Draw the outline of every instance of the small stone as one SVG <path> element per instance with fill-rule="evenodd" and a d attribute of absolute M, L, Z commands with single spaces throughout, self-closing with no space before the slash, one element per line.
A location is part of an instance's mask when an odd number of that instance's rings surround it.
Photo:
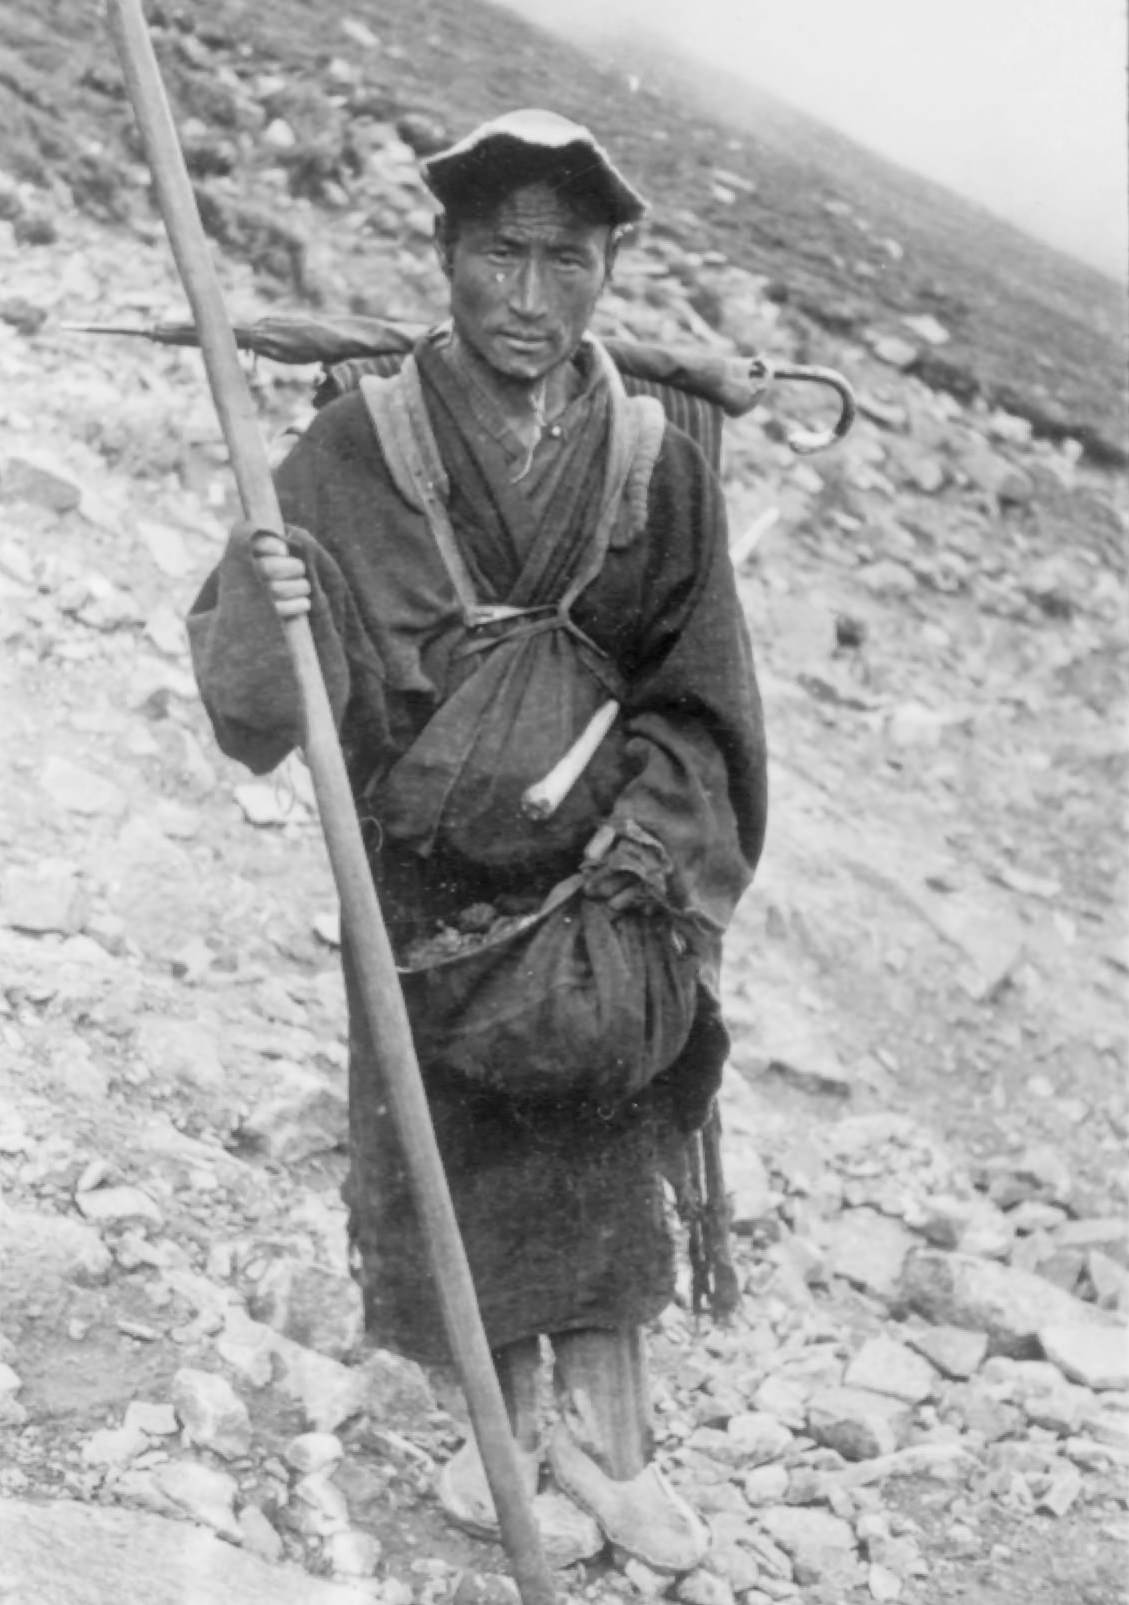
<path fill-rule="evenodd" d="M 726 1183 L 731 1202 L 731 1221 L 734 1231 L 742 1235 L 749 1232 L 772 1211 L 775 1197 L 767 1169 L 762 1159 L 747 1142 L 728 1145 L 725 1161 Z"/>
<path fill-rule="evenodd" d="M 906 1342 L 925 1357 L 945 1376 L 960 1380 L 968 1378 L 976 1372 L 986 1357 L 988 1346 L 987 1334 L 952 1326 L 937 1326 L 907 1333 Z"/>
<path fill-rule="evenodd" d="M 225 1313 L 225 1328 L 214 1344 L 219 1358 L 253 1388 L 266 1387 L 272 1380 L 274 1368 L 273 1361 L 279 1339 L 270 1327 L 251 1320 L 243 1309 L 231 1306 Z"/>
<path fill-rule="evenodd" d="M 783 1464 L 762 1464 L 748 1474 L 743 1485 L 744 1496 L 748 1504 L 756 1506 L 781 1503 L 789 1487 L 789 1473 Z"/>
<path fill-rule="evenodd" d="M 32 867 L 12 866 L 5 872 L 0 893 L 0 916 L 10 928 L 36 934 L 56 933 L 66 935 L 81 929 L 83 922 L 83 904 L 77 866 L 67 861 L 47 858 Z"/>
<path fill-rule="evenodd" d="M 247 1453 L 251 1442 L 251 1425 L 246 1407 L 227 1381 L 217 1374 L 183 1367 L 173 1378 L 171 1394 L 173 1404 L 182 1423 L 188 1440 L 211 1450 L 226 1459 L 238 1458 Z"/>
<path fill-rule="evenodd" d="M 792 1432 L 773 1416 L 764 1412 L 744 1412 L 732 1418 L 728 1424 L 727 1436 L 738 1452 L 739 1463 L 756 1467 L 780 1459 L 791 1447 L 794 1441 Z"/>
<path fill-rule="evenodd" d="M 345 1148 L 348 1138 L 348 1112 L 345 1097 L 319 1076 L 280 1060 L 274 1067 L 276 1091 L 256 1105 L 244 1123 L 243 1130 L 248 1139 L 262 1148 L 271 1159 L 281 1163 L 297 1163 L 316 1154 Z"/>
<path fill-rule="evenodd" d="M 293 149 L 297 143 L 297 135 L 288 122 L 281 118 L 275 118 L 267 124 L 261 136 L 264 143 L 277 151 L 288 151 Z"/>
<path fill-rule="evenodd" d="M 1057 1386 L 1024 1394 L 1020 1402 L 1029 1424 L 1062 1437 L 1077 1432 L 1091 1397 L 1089 1390 L 1074 1387 L 1059 1378 Z"/>
<path fill-rule="evenodd" d="M 1067 1249 L 1091 1250 L 1096 1248 L 1114 1255 L 1125 1256 L 1129 1251 L 1126 1221 L 1118 1217 L 1090 1217 L 1066 1221 L 1054 1232 L 1055 1246 Z"/>
<path fill-rule="evenodd" d="M 53 803 L 64 810 L 84 816 L 113 815 L 122 812 L 127 804 L 124 795 L 115 784 L 94 772 L 63 758 L 51 755 L 44 764 L 39 777 L 40 785 Z"/>
<path fill-rule="evenodd" d="M 918 352 L 916 347 L 907 341 L 895 336 L 883 336 L 873 340 L 871 349 L 878 360 L 887 365 L 905 371 L 917 360 Z"/>
<path fill-rule="evenodd" d="M 1091 1249 L 1086 1258 L 1086 1271 L 1094 1291 L 1095 1300 L 1100 1308 L 1114 1310 L 1129 1315 L 1129 1271 L 1123 1266 L 1099 1249 Z"/>
<path fill-rule="evenodd" d="M 1123 1409 L 1111 1410 L 1098 1410 L 1087 1416 L 1085 1426 L 1090 1435 L 1099 1442 L 1129 1454 L 1129 1412 Z"/>
<path fill-rule="evenodd" d="M 377 49 L 380 45 L 379 37 L 364 23 L 351 17 L 347 17 L 341 20 L 341 29 L 353 44 L 359 45 L 363 49 Z"/>
<path fill-rule="evenodd" d="M 75 1202 L 85 1218 L 100 1225 L 113 1227 L 128 1224 L 149 1225 L 160 1229 L 164 1219 L 161 1209 L 151 1197 L 140 1189 L 129 1185 L 100 1188 L 79 1194 Z"/>
<path fill-rule="evenodd" d="M 348 1506 L 342 1490 L 332 1482 L 330 1473 L 320 1472 L 300 1479 L 293 1488 L 291 1498 L 291 1514 L 301 1532 L 306 1535 L 324 1538 L 347 1529 L 349 1524 Z"/>
<path fill-rule="evenodd" d="M 621 1570 L 636 1592 L 644 1598 L 657 1599 L 664 1595 L 670 1584 L 670 1576 L 652 1570 L 641 1561 L 632 1557 L 625 1557 Z"/>
<path fill-rule="evenodd" d="M 1037 1336 L 1048 1359 L 1059 1368 L 1068 1379 L 1094 1391 L 1129 1391 L 1129 1329 L 1120 1325 L 1108 1326 L 1057 1324 L 1041 1327 Z"/>
<path fill-rule="evenodd" d="M 14 1368 L 6 1362 L 0 1362 L 0 1395 L 13 1396 L 19 1392 L 23 1385 L 22 1380 Z"/>
<path fill-rule="evenodd" d="M 901 1579 L 887 1567 L 879 1563 L 872 1563 L 869 1567 L 867 1577 L 868 1587 L 871 1597 L 884 1605 L 901 1599 L 903 1585 Z"/>
<path fill-rule="evenodd" d="M 173 1080 L 206 1090 L 216 1090 L 224 1085 L 226 1078 L 217 1033 L 203 1022 L 147 1016 L 140 1022 L 135 1039 L 137 1052 L 153 1075 L 161 1082 Z"/>
<path fill-rule="evenodd" d="M 367 1578 L 375 1575 L 382 1557 L 382 1547 L 378 1539 L 367 1533 L 354 1528 L 330 1534 L 323 1549 L 333 1576 L 347 1578 Z"/>
<path fill-rule="evenodd" d="M 26 1425 L 29 1420 L 29 1413 L 26 1407 L 20 1403 L 14 1395 L 6 1393 L 0 1395 L 0 1428 L 18 1429 Z"/>
<path fill-rule="evenodd" d="M 296 815 L 296 801 L 286 794 L 280 785 L 261 782 L 250 782 L 234 787 L 234 796 L 248 823 L 259 828 L 281 826 Z"/>
<path fill-rule="evenodd" d="M 795 1381 L 783 1376 L 770 1375 L 757 1388 L 752 1401 L 759 1412 L 763 1412 L 776 1418 L 794 1431 L 802 1431 L 805 1427 L 807 1391 Z"/>
<path fill-rule="evenodd" d="M 918 582 L 913 570 L 907 565 L 892 559 L 884 559 L 867 565 L 860 571 L 860 582 L 872 595 L 897 599 L 909 597 L 916 591 Z"/>
<path fill-rule="evenodd" d="M 93 1434 L 83 1446 L 82 1457 L 85 1464 L 110 1468 L 122 1468 L 148 1450 L 149 1442 L 145 1434 L 135 1427 L 127 1425 L 117 1429 L 104 1429 Z"/>
<path fill-rule="evenodd" d="M 902 1270 L 915 1239 L 901 1223 L 869 1209 L 851 1209 L 826 1225 L 826 1258 L 828 1272 L 884 1299 L 891 1299 L 897 1291 Z"/>
<path fill-rule="evenodd" d="M 889 1395 L 911 1404 L 920 1403 L 933 1396 L 937 1379 L 935 1371 L 928 1361 L 899 1342 L 886 1337 L 877 1337 L 866 1342 L 848 1365 L 844 1380 L 847 1386 Z"/>
<path fill-rule="evenodd" d="M 125 1428 L 142 1433 L 149 1437 L 166 1437 L 175 1435 L 179 1429 L 175 1408 L 170 1404 L 134 1400 L 127 1407 L 124 1420 Z"/>
<path fill-rule="evenodd" d="M 1045 1511 L 1057 1517 L 1062 1517 L 1068 1512 L 1082 1493 L 1082 1478 L 1076 1466 L 1067 1463 L 1052 1476 L 1048 1485 L 1035 1501 L 1035 1511 Z"/>
<path fill-rule="evenodd" d="M 1019 1436 L 1023 1431 L 1025 1424 L 1023 1412 L 1015 1405 L 966 1384 L 949 1388 L 945 1400 L 945 1418 L 958 1422 L 964 1431 L 977 1434 L 989 1443 Z"/>
<path fill-rule="evenodd" d="M 911 1424 L 911 1412 L 901 1400 L 859 1388 L 835 1387 L 820 1390 L 808 1403 L 807 1430 L 816 1442 L 834 1450 L 850 1461 L 867 1460 L 892 1453 L 903 1445 Z"/>
<path fill-rule="evenodd" d="M 729 1582 L 711 1570 L 699 1567 L 682 1578 L 675 1590 L 675 1597 L 686 1605 L 734 1605 L 734 1592 Z"/>
<path fill-rule="evenodd" d="M 337 1359 L 345 1359 L 358 1348 L 364 1333 L 364 1318 L 361 1292 L 356 1282 L 331 1270 L 289 1259 L 274 1260 L 257 1284 L 249 1305 L 250 1314 L 295 1341 Z"/>
<path fill-rule="evenodd" d="M 13 503 L 24 502 L 60 514 L 76 510 L 81 502 L 81 492 L 77 485 L 58 474 L 20 457 L 12 457 L 0 463 L 0 503 Z"/>
<path fill-rule="evenodd" d="M 290 1441 L 284 1452 L 286 1463 L 302 1475 L 309 1475 L 326 1469 L 335 1464 L 343 1457 L 344 1449 L 341 1441 L 336 1435 L 326 1432 L 304 1433 Z"/>
<path fill-rule="evenodd" d="M 458 1577 L 450 1597 L 450 1605 L 519 1605 L 517 1590 L 512 1579 L 495 1573 L 483 1573 L 467 1570 Z M 385 1605 L 385 1596 L 389 1585 L 385 1582 L 379 1598 L 380 1605 Z M 392 1605 L 407 1605 L 399 1599 L 395 1598 Z"/>
<path fill-rule="evenodd" d="M 435 1396 L 422 1368 L 415 1362 L 388 1350 L 378 1349 L 371 1353 L 357 1369 L 362 1380 L 365 1412 L 375 1421 L 382 1426 L 411 1425 L 437 1409 Z"/>
<path fill-rule="evenodd" d="M 230 1475 L 192 1461 L 176 1461 L 153 1468 L 152 1477 L 161 1494 L 194 1520 L 236 1543 L 241 1535 L 234 1508 L 239 1486 Z"/>
<path fill-rule="evenodd" d="M 931 314 L 904 315 L 902 321 L 918 338 L 933 346 L 939 346 L 948 343 L 951 337 L 948 330 Z"/>
<path fill-rule="evenodd" d="M 321 911 L 313 917 L 312 926 L 314 933 L 326 946 L 336 949 L 340 947 L 341 939 L 340 917 L 339 910 Z"/>
<path fill-rule="evenodd" d="M 29 1152 L 33 1145 L 23 1118 L 18 1111 L 12 1108 L 0 1105 L 0 1155 L 13 1156 Z"/>
<path fill-rule="evenodd" d="M 400 139 L 418 156 L 427 157 L 448 146 L 451 137 L 447 127 L 440 119 L 427 113 L 411 112 L 398 118 L 395 127 Z"/>
<path fill-rule="evenodd" d="M 851 1525 L 827 1511 L 785 1506 L 760 1512 L 757 1519 L 771 1537 L 792 1559 L 796 1581 L 802 1584 L 826 1581 L 842 1583 L 853 1582 L 858 1569 L 855 1540 Z"/>
<path fill-rule="evenodd" d="M 1040 1232 L 1050 1231 L 1064 1222 L 1068 1218 L 1065 1210 L 1059 1205 L 1049 1203 L 1033 1198 L 1024 1200 L 1008 1211 L 1008 1218 L 1017 1234 L 1025 1235 Z"/>
<path fill-rule="evenodd" d="M 282 1560 L 285 1551 L 282 1539 L 264 1512 L 255 1505 L 246 1505 L 238 1515 L 238 1524 L 243 1548 L 267 1562 L 274 1564 Z"/>
<path fill-rule="evenodd" d="M 175 579 L 182 578 L 191 573 L 195 562 L 187 549 L 183 535 L 177 529 L 146 520 L 138 522 L 137 528 L 157 568 L 164 574 Z"/>
<path fill-rule="evenodd" d="M 20 333 L 29 337 L 37 333 L 47 319 L 47 310 L 22 296 L 13 296 L 0 299 L 0 321 L 14 328 Z"/>
<path fill-rule="evenodd" d="M 272 1333 L 275 1339 L 275 1353 L 281 1367 L 279 1384 L 283 1391 L 299 1403 L 308 1427 L 316 1432 L 329 1433 L 364 1411 L 365 1383 L 359 1368 L 351 1368 Z"/>
<path fill-rule="evenodd" d="M 749 1591 L 755 1588 L 760 1579 L 761 1570 L 751 1552 L 739 1543 L 726 1540 L 717 1532 L 715 1524 L 715 1537 L 709 1553 L 708 1565 L 716 1574 L 727 1582 L 734 1593 L 744 1596 L 745 1605 L 748 1605 Z"/>
<path fill-rule="evenodd" d="M 184 621 L 171 604 L 161 603 L 146 617 L 144 629 L 145 636 L 161 653 L 170 658 L 182 657 L 188 651 L 188 641 Z"/>
<path fill-rule="evenodd" d="M 988 1168 L 988 1195 L 1003 1208 L 1033 1198 L 1061 1206 L 1070 1204 L 1074 1191 L 1074 1182 L 1069 1167 L 1059 1151 L 1049 1144 L 1029 1146 L 1018 1159 L 1008 1158 L 993 1162 Z"/>

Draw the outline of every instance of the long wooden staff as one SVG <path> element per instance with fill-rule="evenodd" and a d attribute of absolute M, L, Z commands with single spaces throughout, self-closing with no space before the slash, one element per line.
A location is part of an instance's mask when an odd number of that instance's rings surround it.
<path fill-rule="evenodd" d="M 419 1213 L 445 1325 L 494 1501 L 505 1546 L 524 1605 L 553 1605 L 554 1591 L 531 1508 L 522 1484 L 517 1455 L 435 1137 L 393 957 L 368 866 L 330 706 L 307 616 L 282 620 L 301 694 L 305 725 L 305 748 L 369 1031 L 384 1074 Z M 107 0 L 110 25 L 145 146 L 166 228 L 196 323 L 213 398 L 225 436 L 246 518 L 262 529 L 283 533 L 282 517 L 252 403 L 194 199 L 140 0 Z"/>

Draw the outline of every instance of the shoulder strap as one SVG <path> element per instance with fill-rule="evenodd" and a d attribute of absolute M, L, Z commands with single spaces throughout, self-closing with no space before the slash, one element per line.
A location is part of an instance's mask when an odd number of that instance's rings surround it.
<path fill-rule="evenodd" d="M 481 608 L 474 584 L 459 547 L 447 510 L 449 482 L 428 417 L 415 357 L 408 355 L 399 373 L 385 378 L 369 375 L 362 377 L 359 385 L 391 476 L 398 491 L 408 505 L 425 516 L 457 596 L 464 618 L 469 621 Z"/>
<path fill-rule="evenodd" d="M 481 606 L 447 511 L 450 485 L 430 423 L 415 357 L 409 354 L 398 373 L 385 377 L 368 374 L 358 383 L 394 484 L 407 504 L 425 516 L 467 622 L 481 622 L 484 611 L 493 617 L 514 615 L 522 610 Z M 565 615 L 603 566 L 625 493 L 629 499 L 632 535 L 645 524 L 649 484 L 666 425 L 662 404 L 652 397 L 629 397 L 614 362 L 599 341 L 591 340 L 595 359 L 605 373 L 611 394 L 608 461 L 597 529 L 590 556 L 563 595 L 558 612 Z"/>
<path fill-rule="evenodd" d="M 645 525 L 649 484 L 666 425 L 662 405 L 653 397 L 629 397 L 613 360 L 599 341 L 589 338 L 595 359 L 605 372 L 611 395 L 608 459 L 596 535 L 587 563 L 580 569 L 561 600 L 559 612 L 565 614 L 602 569 L 626 493 L 629 499 L 632 536 Z"/>

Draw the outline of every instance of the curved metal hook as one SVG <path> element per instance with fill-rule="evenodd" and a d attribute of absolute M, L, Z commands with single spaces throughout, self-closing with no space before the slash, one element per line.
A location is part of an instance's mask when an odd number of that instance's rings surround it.
<path fill-rule="evenodd" d="M 787 437 L 788 446 L 799 455 L 821 451 L 844 437 L 855 421 L 857 405 L 852 387 L 842 375 L 833 369 L 797 364 L 776 363 L 766 358 L 757 357 L 750 362 L 748 371 L 751 381 L 769 384 L 778 379 L 818 383 L 833 389 L 840 398 L 841 410 L 837 422 L 828 430 L 793 430 Z"/>

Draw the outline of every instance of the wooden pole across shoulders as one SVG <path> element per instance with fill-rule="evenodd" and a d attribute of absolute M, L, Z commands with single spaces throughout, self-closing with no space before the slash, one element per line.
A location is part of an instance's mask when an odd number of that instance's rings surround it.
<path fill-rule="evenodd" d="M 553 1605 L 554 1589 L 520 1471 L 517 1455 L 436 1141 L 393 957 L 365 853 L 341 750 L 307 615 L 282 620 L 301 695 L 305 727 L 304 751 L 310 768 L 322 826 L 371 1039 L 386 1079 L 452 1352 L 523 1605 Z M 141 0 L 107 0 L 110 25 L 142 136 L 170 243 L 194 316 L 213 398 L 224 433 L 246 518 L 261 529 L 284 533 L 280 509 L 252 400 L 239 359 L 141 6 Z"/>

